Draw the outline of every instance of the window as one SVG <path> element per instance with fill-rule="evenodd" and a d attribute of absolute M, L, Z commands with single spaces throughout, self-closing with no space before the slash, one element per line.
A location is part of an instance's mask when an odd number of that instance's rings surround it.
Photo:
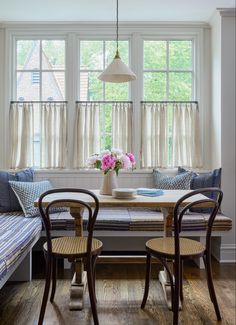
<path fill-rule="evenodd" d="M 39 84 L 40 82 L 40 75 L 39 71 L 33 71 L 31 75 L 31 80 L 32 84 Z"/>
<path fill-rule="evenodd" d="M 128 65 L 132 62 L 132 69 L 137 75 L 137 81 L 130 83 L 105 83 L 97 78 L 113 60 L 116 50 L 116 41 L 111 39 L 107 34 L 102 34 L 105 29 L 94 30 L 90 28 L 85 35 L 85 29 L 70 31 L 70 37 L 65 30 L 63 37 L 50 34 L 46 37 L 34 35 L 24 36 L 15 35 L 13 78 L 13 95 L 11 99 L 20 101 L 21 107 L 26 107 L 27 101 L 33 108 L 30 121 L 33 131 L 30 139 L 33 144 L 30 149 L 33 154 L 33 165 L 48 168 L 67 167 L 84 168 L 87 157 L 91 154 L 114 147 L 118 147 L 126 151 L 131 150 L 137 158 L 137 168 L 170 167 L 176 165 L 176 158 L 181 150 L 188 153 L 187 148 L 175 150 L 175 142 L 178 135 L 178 141 L 185 144 L 190 138 L 189 132 L 185 140 L 181 138 L 180 125 L 176 116 L 175 112 L 183 113 L 185 102 L 193 102 L 187 107 L 194 113 L 193 118 L 198 118 L 200 109 L 195 109 L 198 105 L 196 95 L 201 79 L 197 72 L 202 71 L 201 67 L 197 67 L 196 62 L 203 63 L 202 52 L 196 46 L 201 43 L 198 31 L 183 36 L 183 30 L 176 31 L 172 28 L 173 36 L 167 37 L 153 34 L 155 28 L 145 29 L 145 36 L 135 26 L 133 32 L 128 28 L 119 43 L 119 50 L 123 62 Z M 68 159 L 63 165 L 54 163 L 50 158 L 46 164 L 46 148 L 43 153 L 44 146 L 50 142 L 48 133 L 43 136 L 43 131 L 51 130 L 50 139 L 55 142 L 63 140 L 63 149 Z M 63 126 L 64 134 L 63 139 L 52 130 L 53 121 L 49 127 L 42 128 L 48 120 L 45 111 L 50 109 L 55 114 L 58 124 Z M 65 79 L 66 71 L 70 71 L 67 84 L 68 94 L 65 94 Z M 80 129 L 77 142 L 75 140 L 75 129 Z M 153 156 L 152 160 L 145 159 L 151 151 Z M 143 132 L 144 119 L 147 132 Z M 57 150 L 55 157 L 62 157 Z M 165 158 L 161 156 L 160 151 L 165 152 Z M 75 150 L 75 143 L 77 143 L 78 156 Z M 66 61 L 66 51 L 70 59 Z M 192 139 L 196 140 L 195 135 L 191 135 Z M 78 67 L 76 72 L 73 67 Z M 191 166 L 196 162 L 191 161 Z M 142 114 L 146 109 L 146 115 Z M 153 130 L 154 121 L 156 126 Z M 59 106 L 63 106 L 60 111 Z"/>
<path fill-rule="evenodd" d="M 62 101 L 65 99 L 65 40 L 35 40 L 16 40 L 16 66 L 15 91 L 15 97 L 23 101 L 51 101 L 49 100 Z M 33 160 L 35 166 L 40 166 L 40 127 L 39 123 L 40 119 L 40 105 L 36 103 L 34 106 L 34 155 Z"/>
<path fill-rule="evenodd" d="M 144 60 L 143 64 L 144 68 L 143 74 L 143 78 L 144 100 L 149 101 L 191 101 L 193 98 L 194 81 L 193 74 L 193 44 L 192 40 L 155 40 L 157 41 L 144 40 Z"/>
<path fill-rule="evenodd" d="M 194 81 L 193 58 L 193 40 L 145 40 L 143 43 L 143 95 L 144 101 L 189 101 L 193 100 Z M 167 105 L 168 133 L 168 166 L 172 165 L 173 152 L 172 143 L 173 136 L 172 132 L 173 128 L 173 105 Z"/>
<path fill-rule="evenodd" d="M 79 91 L 80 101 L 124 101 L 129 100 L 129 83 L 123 83 L 119 84 L 111 83 L 103 83 L 98 78 L 99 74 L 110 64 L 114 57 L 116 49 L 116 42 L 109 40 L 80 40 L 80 78 Z M 111 149 L 112 121 L 112 103 L 105 103 L 99 106 L 101 107 L 100 114 L 100 124 L 101 134 L 100 138 L 101 144 L 101 149 Z M 129 41 L 119 41 L 119 48 L 122 59 L 128 66 L 129 63 Z"/>

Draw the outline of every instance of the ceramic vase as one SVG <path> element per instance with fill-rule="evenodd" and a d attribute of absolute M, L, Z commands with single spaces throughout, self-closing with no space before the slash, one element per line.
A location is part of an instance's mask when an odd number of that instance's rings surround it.
<path fill-rule="evenodd" d="M 117 182 L 117 176 L 115 172 L 116 171 L 108 171 L 107 173 L 103 175 L 103 179 L 102 184 L 100 190 L 100 194 L 105 195 L 112 195 L 112 189 L 114 189 L 118 187 Z"/>

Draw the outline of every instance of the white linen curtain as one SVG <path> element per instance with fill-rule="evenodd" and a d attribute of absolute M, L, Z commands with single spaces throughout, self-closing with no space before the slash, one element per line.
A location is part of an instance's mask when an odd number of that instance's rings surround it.
<path fill-rule="evenodd" d="M 89 156 L 96 153 L 100 153 L 100 103 L 95 103 L 89 102 L 91 103 L 77 103 L 76 108 L 75 124 L 74 133 L 74 168 L 82 168 L 86 167 L 86 161 Z"/>
<path fill-rule="evenodd" d="M 114 103 L 112 106 L 112 147 L 122 149 L 123 152 L 131 152 L 132 150 L 132 103 Z"/>
<path fill-rule="evenodd" d="M 34 111 L 32 103 L 12 103 L 10 109 L 10 130 L 11 152 L 11 168 L 15 169 L 16 168 L 22 168 L 29 167 L 33 165 L 33 141 L 34 133 L 33 135 L 34 123 Z"/>
<path fill-rule="evenodd" d="M 202 167 L 201 144 L 200 128 L 199 117 L 199 112 L 197 103 L 177 103 L 173 105 L 173 143 L 172 148 L 173 166 L 185 166 L 189 167 L 198 168 Z"/>
<path fill-rule="evenodd" d="M 168 133 L 167 110 L 167 104 L 163 103 L 143 103 L 141 107 L 142 113 L 142 168 L 166 167 L 168 164 Z"/>
<path fill-rule="evenodd" d="M 49 103 L 42 103 L 40 111 L 41 115 L 41 124 L 40 122 L 41 130 L 41 148 L 40 152 L 41 160 L 41 168 L 62 168 L 66 167 L 67 149 L 67 103 Z"/>

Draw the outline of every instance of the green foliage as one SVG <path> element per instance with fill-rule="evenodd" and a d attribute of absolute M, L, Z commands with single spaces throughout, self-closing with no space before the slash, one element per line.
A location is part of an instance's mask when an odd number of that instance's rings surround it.
<path fill-rule="evenodd" d="M 63 40 L 43 40 L 42 43 L 42 50 L 52 66 L 52 68 L 59 68 L 64 69 L 65 67 L 65 41 Z"/>
<path fill-rule="evenodd" d="M 188 40 L 177 40 L 175 41 L 144 41 L 144 100 L 161 100 L 192 100 L 192 41 Z M 167 83 L 169 86 L 169 93 L 168 90 Z"/>
<path fill-rule="evenodd" d="M 31 40 L 18 40 L 17 43 L 17 69 L 23 69 L 30 54 L 30 53 L 35 45 L 36 46 L 39 41 Z"/>
<path fill-rule="evenodd" d="M 165 70 L 167 67 L 167 58 L 166 54 L 167 46 L 167 42 L 165 41 L 144 41 L 144 69 L 147 70 Z"/>

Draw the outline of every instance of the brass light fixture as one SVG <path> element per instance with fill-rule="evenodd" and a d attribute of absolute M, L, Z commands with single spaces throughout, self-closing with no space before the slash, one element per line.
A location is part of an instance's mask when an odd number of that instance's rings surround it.
<path fill-rule="evenodd" d="M 116 0 L 116 52 L 115 56 L 113 60 L 107 67 L 97 78 L 105 82 L 118 83 L 128 82 L 136 79 L 136 76 L 128 66 L 122 62 L 119 52 L 119 44 L 118 25 L 118 0 Z"/>

